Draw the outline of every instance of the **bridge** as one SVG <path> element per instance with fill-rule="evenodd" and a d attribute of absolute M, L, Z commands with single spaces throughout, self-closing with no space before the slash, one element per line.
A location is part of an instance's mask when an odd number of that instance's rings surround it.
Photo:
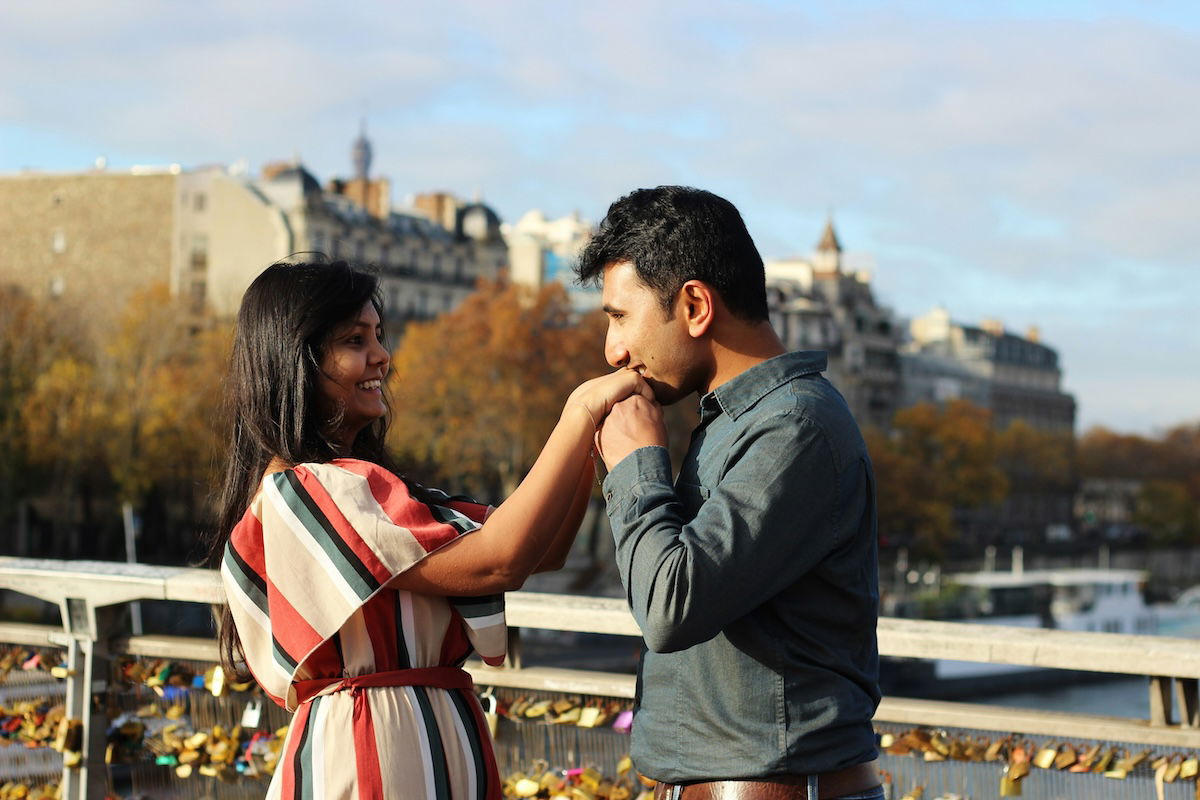
<path fill-rule="evenodd" d="M 1153 782 L 1162 796 L 1193 797 L 1200 743 L 1200 642 L 1178 638 L 1012 628 L 975 624 L 881 618 L 878 627 L 880 655 L 916 659 L 950 659 L 1147 678 L 1149 718 L 1139 720 L 1088 713 L 1071 713 L 886 696 L 875 715 L 884 749 L 879 766 L 913 785 L 896 785 L 896 800 L 920 785 L 949 785 L 944 775 L 957 769 L 956 786 L 979 786 L 977 797 L 993 797 L 1005 765 L 1025 785 L 1028 798 L 1038 786 L 1051 789 L 1044 797 L 1132 796 L 1135 782 Z M 62 798 L 104 798 L 109 780 L 105 761 L 111 705 L 97 701 L 110 690 L 112 660 L 123 656 L 185 660 L 206 664 L 217 661 L 216 644 L 211 638 L 131 634 L 125 622 L 125 605 L 145 599 L 207 604 L 224 602 L 218 575 L 210 570 L 115 563 L 0 557 L 0 587 L 59 606 L 62 626 L 0 621 L 0 642 L 65 651 L 65 716 L 81 722 L 77 763 L 61 769 Z M 635 695 L 633 675 L 522 663 L 520 631 L 545 630 L 641 636 L 623 600 L 515 591 L 507 596 L 507 615 L 513 638 L 509 664 L 498 669 L 471 662 L 467 666 L 478 686 L 557 698 L 565 696 L 628 699 Z M 1096 745 L 1089 763 L 1083 743 Z M 519 754 L 530 758 L 528 738 Z"/>

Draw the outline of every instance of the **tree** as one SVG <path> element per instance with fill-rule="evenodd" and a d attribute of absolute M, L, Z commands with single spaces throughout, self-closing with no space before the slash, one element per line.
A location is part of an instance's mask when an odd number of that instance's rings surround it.
<path fill-rule="evenodd" d="M 943 408 L 924 403 L 896 412 L 890 436 L 871 428 L 865 434 L 876 475 L 879 527 L 883 538 L 910 542 L 924 555 L 938 558 L 954 535 L 954 511 L 997 504 L 1003 500 L 1008 490 L 1008 480 L 996 464 L 998 450 L 989 412 L 963 400 L 953 400 Z"/>
<path fill-rule="evenodd" d="M 30 411 L 30 396 L 48 381 L 57 381 L 62 375 L 51 367 L 61 358 L 79 364 L 85 338 L 79 331 L 79 315 L 71 308 L 56 302 L 38 302 L 19 289 L 0 287 L 0 527 L 8 531 L 11 521 L 21 516 L 19 509 L 27 504 L 29 498 L 43 490 L 48 479 L 39 450 L 29 439 Z M 27 543 L 19 535 L 15 540 L 16 552 L 26 552 Z M 75 395 L 81 388 L 63 385 L 60 391 Z"/>
<path fill-rule="evenodd" d="M 553 283 L 537 291 L 504 282 L 485 283 L 459 307 L 427 323 L 411 324 L 393 358 L 389 387 L 393 413 L 389 443 L 412 464 L 430 469 L 441 482 L 499 500 L 510 493 L 528 470 L 553 427 L 571 390 L 584 380 L 611 369 L 602 361 L 603 317 L 595 313 L 575 322 L 565 289 Z"/>
<path fill-rule="evenodd" d="M 1180 481 L 1155 479 L 1144 482 L 1137 499 L 1134 521 L 1145 530 L 1156 544 L 1193 544 L 1200 540 L 1200 506 L 1190 494 L 1186 485 Z"/>

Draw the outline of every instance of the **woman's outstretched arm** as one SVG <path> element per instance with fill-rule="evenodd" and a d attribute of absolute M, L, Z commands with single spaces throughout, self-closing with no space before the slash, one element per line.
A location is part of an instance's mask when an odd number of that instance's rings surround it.
<path fill-rule="evenodd" d="M 562 521 L 550 547 L 539 562 L 534 572 L 543 572 L 561 569 L 573 544 L 587 510 L 595 479 L 595 467 L 590 457 L 581 471 L 575 490 L 574 498 L 566 516 Z"/>
<path fill-rule="evenodd" d="M 626 369 L 582 383 L 570 396 L 555 427 L 529 473 L 513 493 L 489 517 L 480 529 L 441 547 L 389 582 L 391 587 L 432 594 L 470 595 L 516 590 L 560 542 L 560 535 L 577 503 L 582 471 L 590 468 L 590 455 L 596 424 L 602 421 L 614 404 L 636 393 L 652 398 L 652 392 L 639 375 Z"/>

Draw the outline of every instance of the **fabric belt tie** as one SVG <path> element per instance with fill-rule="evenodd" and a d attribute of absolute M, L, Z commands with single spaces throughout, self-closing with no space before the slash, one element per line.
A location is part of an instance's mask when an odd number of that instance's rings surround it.
<path fill-rule="evenodd" d="M 361 675 L 324 678 L 296 681 L 294 685 L 298 704 L 304 704 L 319 696 L 324 696 L 344 691 L 351 691 L 356 697 L 364 689 L 377 687 L 422 686 L 446 689 L 472 690 L 474 685 L 470 674 L 458 667 L 441 666 L 387 671 Z"/>
<path fill-rule="evenodd" d="M 473 682 L 469 673 L 458 667 L 441 666 L 387 671 L 354 676 L 319 678 L 293 682 L 299 705 L 288 734 L 307 728 L 316 707 L 312 700 L 348 690 L 353 698 L 352 726 L 354 742 L 372 742 L 371 746 L 354 748 L 357 773 L 363 782 L 362 797 L 384 797 L 383 783 L 373 744 L 376 740 L 370 702 L 366 689 L 381 687 L 421 686 L 453 690 L 473 690 Z M 294 749 L 289 751 L 289 757 L 294 757 Z M 497 777 L 493 782 L 495 786 L 499 786 Z"/>

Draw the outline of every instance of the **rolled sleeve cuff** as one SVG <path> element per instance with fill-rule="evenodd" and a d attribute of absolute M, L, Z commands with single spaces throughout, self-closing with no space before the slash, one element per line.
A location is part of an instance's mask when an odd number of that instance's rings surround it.
<path fill-rule="evenodd" d="M 630 499 L 637 495 L 639 487 L 645 484 L 654 484 L 670 488 L 672 484 L 670 458 L 667 448 L 655 445 L 638 448 L 621 460 L 609 473 L 602 484 L 605 500 L 611 511 L 615 504 Z"/>

